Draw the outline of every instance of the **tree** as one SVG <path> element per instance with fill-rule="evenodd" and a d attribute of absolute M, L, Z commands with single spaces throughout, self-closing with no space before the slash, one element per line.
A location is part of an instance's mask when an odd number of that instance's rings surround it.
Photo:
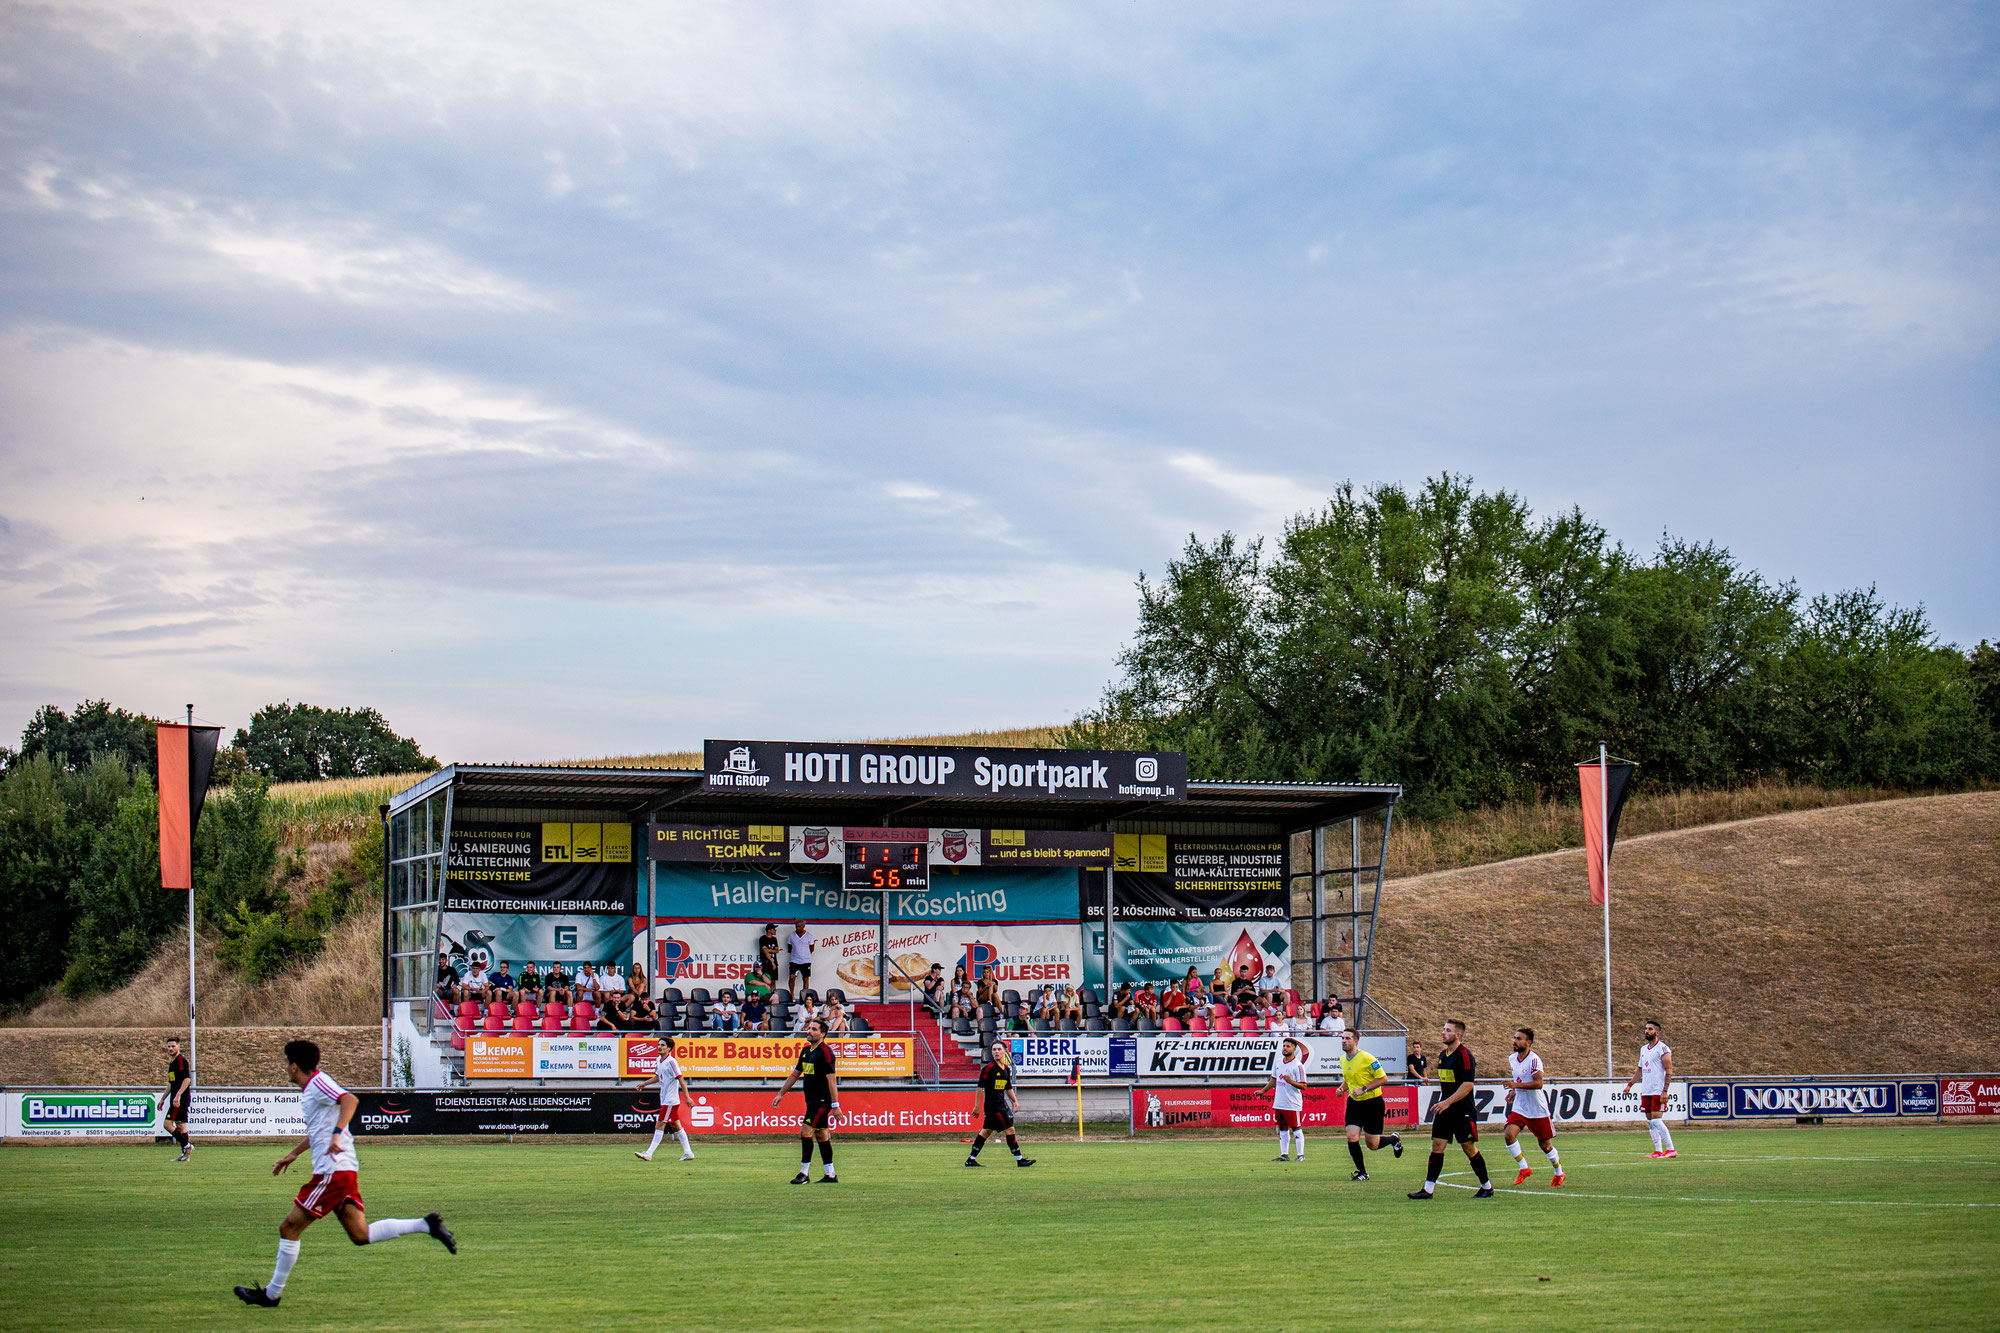
<path fill-rule="evenodd" d="M 186 901 L 182 894 L 160 888 L 157 795 L 153 784 L 141 781 L 117 803 L 111 819 L 96 832 L 89 855 L 70 889 L 77 916 L 68 949 L 68 965 L 61 982 L 65 995 L 82 996 L 123 983 L 148 960 L 162 938 L 185 917 Z"/>
<path fill-rule="evenodd" d="M 236 731 L 233 748 L 242 752 L 250 770 L 280 782 L 432 771 L 440 765 L 422 753 L 414 741 L 393 733 L 376 709 L 329 709 L 287 702 L 262 707 L 253 717 L 249 728 Z"/>
<path fill-rule="evenodd" d="M 151 773 L 157 769 L 157 720 L 117 708 L 102 700 L 88 700 L 78 705 L 72 715 L 53 705 L 45 705 L 37 711 L 22 734 L 21 759 L 44 754 L 63 769 L 83 770 L 97 754 L 117 754 L 134 770 Z"/>
<path fill-rule="evenodd" d="M 77 911 L 70 892 L 99 828 L 110 821 L 120 800 L 131 791 L 132 777 L 121 757 L 101 753 L 83 773 L 69 773 L 43 754 L 24 760 L 0 780 L 0 1002 L 18 1002 L 60 978 Z"/>

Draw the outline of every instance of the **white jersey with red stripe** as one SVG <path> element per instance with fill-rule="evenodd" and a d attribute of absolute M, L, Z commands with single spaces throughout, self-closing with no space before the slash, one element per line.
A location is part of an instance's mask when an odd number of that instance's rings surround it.
<path fill-rule="evenodd" d="M 1513 1090 L 1512 1111 L 1527 1118 L 1536 1119 L 1549 1117 L 1549 1111 L 1543 1089 L 1517 1089 Z M 1544 1075 L 1543 1064 L 1538 1054 L 1531 1051 L 1524 1055 L 1516 1053 L 1510 1055 L 1511 1080 L 1515 1082 L 1532 1082 Z"/>
<path fill-rule="evenodd" d="M 1274 1110 L 1298 1112 L 1303 1110 L 1303 1089 L 1293 1083 L 1305 1084 L 1308 1080 L 1306 1063 L 1302 1059 L 1280 1065 L 1276 1072 L 1276 1082 L 1274 1090 Z"/>
<path fill-rule="evenodd" d="M 311 1149 L 313 1175 L 321 1176 L 344 1171 L 359 1171 L 351 1130 L 341 1134 L 342 1146 L 337 1152 L 332 1147 L 337 1125 L 340 1099 L 348 1093 L 321 1069 L 316 1071 L 300 1093 L 301 1109 Z"/>
<path fill-rule="evenodd" d="M 1667 1082 L 1665 1060 L 1672 1053 L 1670 1048 L 1663 1040 L 1649 1045 L 1642 1045 L 1639 1055 L 1640 1093 L 1644 1096 L 1661 1096 L 1667 1093 Z"/>
<path fill-rule="evenodd" d="M 676 1057 L 670 1056 L 663 1056 L 658 1059 L 656 1071 L 660 1085 L 660 1105 L 663 1109 L 678 1105 L 680 1100 L 680 1080 L 683 1074 Z"/>

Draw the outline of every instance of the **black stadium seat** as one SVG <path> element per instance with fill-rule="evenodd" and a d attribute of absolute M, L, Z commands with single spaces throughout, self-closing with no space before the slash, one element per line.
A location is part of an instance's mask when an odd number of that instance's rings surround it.
<path fill-rule="evenodd" d="M 771 995 L 771 1003 L 788 1005 L 792 1003 L 793 998 L 789 988 L 776 988 Z"/>
<path fill-rule="evenodd" d="M 661 1000 L 678 1005 L 685 1003 L 685 997 L 680 989 L 675 987 L 668 987 L 662 992 Z"/>
<path fill-rule="evenodd" d="M 1112 1031 L 1118 1033 L 1124 1033 L 1133 1031 L 1133 1025 L 1129 1019 L 1121 1017 L 1113 1020 Z"/>
<path fill-rule="evenodd" d="M 1109 1030 L 1105 1021 L 1100 1015 L 1092 1015 L 1087 1019 L 1086 1030 L 1092 1033 L 1103 1033 Z"/>
<path fill-rule="evenodd" d="M 1048 1033 L 1053 1030 L 1049 1021 L 1044 1018 L 1037 1018 L 1033 1020 L 1033 1028 L 1036 1033 Z"/>
<path fill-rule="evenodd" d="M 689 1001 L 705 1005 L 712 1001 L 712 996 L 706 988 L 694 988 L 689 993 Z"/>
<path fill-rule="evenodd" d="M 850 1018 L 850 1027 L 853 1032 L 866 1034 L 873 1031 L 865 1017 L 857 1013 Z"/>
<path fill-rule="evenodd" d="M 1071 1033 L 1080 1031 L 1075 1020 L 1068 1018 L 1064 1018 L 1059 1021 L 1058 1032 Z"/>
<path fill-rule="evenodd" d="M 1149 1017 L 1142 1014 L 1137 1023 L 1137 1031 L 1141 1033 L 1150 1033 L 1160 1031 L 1159 1024 Z"/>
<path fill-rule="evenodd" d="M 983 1023 L 997 1018 L 997 1011 L 994 1005 L 982 1003 L 977 1006 L 977 1016 Z"/>
<path fill-rule="evenodd" d="M 975 1034 L 970 1020 L 962 1015 L 953 1020 L 953 1031 L 955 1035 L 969 1037 Z"/>
<path fill-rule="evenodd" d="M 1001 992 L 1001 999 L 1003 1003 L 1018 1006 L 1021 1001 L 1021 996 L 1017 990 L 1008 989 Z"/>

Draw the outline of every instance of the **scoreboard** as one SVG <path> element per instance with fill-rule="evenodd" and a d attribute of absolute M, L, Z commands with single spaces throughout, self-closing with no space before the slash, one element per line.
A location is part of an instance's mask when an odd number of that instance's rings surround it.
<path fill-rule="evenodd" d="M 921 842 L 859 842 L 851 839 L 846 842 L 845 859 L 845 885 L 850 890 L 880 892 L 923 889 L 927 887 L 927 846 Z"/>

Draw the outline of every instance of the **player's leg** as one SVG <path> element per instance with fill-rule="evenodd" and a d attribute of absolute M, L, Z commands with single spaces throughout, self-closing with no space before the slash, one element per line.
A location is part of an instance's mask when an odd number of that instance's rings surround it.
<path fill-rule="evenodd" d="M 801 1159 L 798 1173 L 791 1182 L 796 1185 L 808 1183 L 814 1143 L 812 1124 L 809 1117 L 802 1116 L 800 1132 L 800 1151 Z"/>
<path fill-rule="evenodd" d="M 682 1150 L 680 1161 L 691 1160 L 694 1156 L 686 1126 L 680 1115 L 678 1106 L 675 1115 L 670 1119 L 674 1126 L 677 1140 Z"/>
<path fill-rule="evenodd" d="M 1282 1161 L 1289 1160 L 1291 1137 L 1291 1131 L 1283 1122 L 1282 1117 L 1274 1116 L 1274 1121 L 1280 1152 L 1279 1156 L 1273 1160 Z"/>
<path fill-rule="evenodd" d="M 271 1280 L 261 1288 L 238 1286 L 234 1293 L 249 1305 L 276 1306 L 300 1253 L 300 1239 L 315 1218 L 295 1201 L 280 1225 L 276 1260 Z"/>
<path fill-rule="evenodd" d="M 1011 1122 L 1006 1126 L 1005 1137 L 1006 1143 L 1018 1166 L 1023 1167 L 1032 1166 L 1035 1159 L 1026 1158 L 1022 1152 L 1013 1124 Z"/>
<path fill-rule="evenodd" d="M 1659 1140 L 1664 1154 L 1670 1157 L 1676 1156 L 1677 1152 L 1667 1123 L 1663 1116 L 1656 1120 Z"/>
<path fill-rule="evenodd" d="M 1349 1123 L 1345 1128 L 1345 1138 L 1349 1152 L 1354 1164 L 1356 1178 L 1366 1177 L 1366 1169 L 1361 1147 L 1364 1136 L 1363 1127 Z"/>
<path fill-rule="evenodd" d="M 1525 1160 L 1524 1150 L 1519 1141 L 1521 1126 L 1511 1113 L 1504 1132 L 1504 1144 L 1517 1169 L 1517 1174 L 1512 1184 L 1519 1185 L 1529 1179 L 1533 1173 Z"/>
<path fill-rule="evenodd" d="M 1425 1180 L 1419 1191 L 1413 1192 L 1408 1197 L 1415 1199 L 1428 1199 L 1433 1197 L 1438 1179 L 1441 1173 L 1448 1140 L 1440 1136 L 1439 1128 L 1434 1122 Z"/>
<path fill-rule="evenodd" d="M 1538 1138 L 1538 1147 L 1553 1168 L 1552 1186 L 1560 1187 L 1564 1180 L 1564 1173 L 1558 1150 L 1552 1136 Z"/>
<path fill-rule="evenodd" d="M 970 1166 L 978 1166 L 977 1158 L 987 1139 L 987 1131 L 983 1128 L 976 1133 L 972 1142 L 965 1165 Z"/>
<path fill-rule="evenodd" d="M 1482 1154 L 1477 1145 L 1477 1132 L 1476 1124 L 1468 1129 L 1467 1136 L 1461 1139 L 1461 1145 L 1480 1183 L 1480 1189 L 1476 1192 L 1475 1197 L 1491 1197 L 1493 1189 Z"/>
<path fill-rule="evenodd" d="M 650 1161 L 665 1137 L 667 1118 L 663 1113 L 655 1113 L 655 1125 L 648 1147 L 642 1151 L 635 1151 L 635 1157 L 641 1160 Z"/>
<path fill-rule="evenodd" d="M 833 1183 L 837 1180 L 834 1164 L 834 1149 L 831 1127 L 823 1124 L 816 1132 L 822 1164 L 822 1174 L 818 1183 Z"/>

